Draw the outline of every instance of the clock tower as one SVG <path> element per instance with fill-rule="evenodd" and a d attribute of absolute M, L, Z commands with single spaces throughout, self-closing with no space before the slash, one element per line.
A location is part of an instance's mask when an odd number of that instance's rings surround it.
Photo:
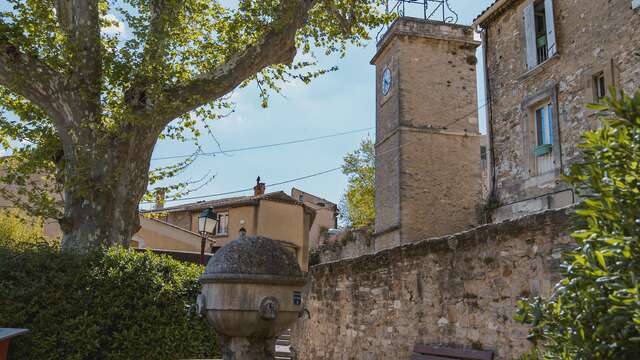
<path fill-rule="evenodd" d="M 472 27 L 400 16 L 378 42 L 376 54 L 371 62 L 376 67 L 376 197 L 375 250 L 462 231 L 477 225 L 477 211 L 481 196 L 480 137 L 478 126 L 476 87 L 476 61 L 475 52 L 480 42 L 474 41 Z"/>

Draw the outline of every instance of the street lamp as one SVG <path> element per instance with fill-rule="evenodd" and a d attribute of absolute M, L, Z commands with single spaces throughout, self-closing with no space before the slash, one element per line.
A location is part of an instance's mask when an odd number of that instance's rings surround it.
<path fill-rule="evenodd" d="M 198 230 L 202 237 L 201 246 L 200 263 L 204 265 L 205 263 L 204 258 L 205 260 L 204 254 L 207 237 L 213 233 L 216 225 L 218 221 L 217 215 L 213 210 L 213 208 L 209 207 L 201 212 L 198 218 Z"/>

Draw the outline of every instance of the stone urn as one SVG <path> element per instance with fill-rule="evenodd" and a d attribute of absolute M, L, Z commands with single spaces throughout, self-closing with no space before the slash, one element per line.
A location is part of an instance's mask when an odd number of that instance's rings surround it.
<path fill-rule="evenodd" d="M 223 360 L 253 360 L 274 359 L 276 337 L 290 327 L 302 311 L 301 294 L 305 282 L 305 278 L 293 253 L 280 242 L 263 237 L 250 237 L 242 236 L 220 248 L 209 261 L 201 278 L 202 292 L 198 299 L 198 304 L 207 321 L 217 332 L 222 343 Z"/>

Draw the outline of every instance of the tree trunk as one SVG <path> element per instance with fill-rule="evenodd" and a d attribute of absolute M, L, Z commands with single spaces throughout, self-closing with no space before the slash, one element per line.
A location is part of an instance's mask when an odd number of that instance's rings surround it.
<path fill-rule="evenodd" d="M 109 194 L 105 193 L 97 194 L 91 198 L 79 197 L 74 197 L 65 192 L 67 197 L 65 201 L 65 223 L 62 227 L 64 235 L 62 242 L 62 251 L 78 252 L 83 253 L 95 248 L 117 245 L 128 247 L 132 236 L 139 230 L 138 209 L 137 203 L 128 201 L 124 202 L 120 201 L 119 194 Z"/>
<path fill-rule="evenodd" d="M 139 231 L 138 205 L 147 188 L 151 154 L 156 141 L 147 134 L 143 137 L 133 131 L 124 139 L 115 140 L 106 145 L 98 145 L 86 143 L 73 147 L 75 155 L 73 161 L 66 161 L 65 175 L 64 217 L 60 222 L 63 233 L 62 251 L 84 253 L 97 248 L 118 245 L 129 247 L 132 236 Z M 82 149 L 82 153 L 78 155 L 78 149 Z"/>

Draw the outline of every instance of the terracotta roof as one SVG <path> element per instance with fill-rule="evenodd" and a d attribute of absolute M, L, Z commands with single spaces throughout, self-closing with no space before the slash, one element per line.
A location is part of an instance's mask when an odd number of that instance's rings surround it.
<path fill-rule="evenodd" d="M 165 226 L 184 232 L 200 237 L 201 235 L 197 233 L 181 227 L 167 222 L 159 219 L 153 218 L 143 217 L 141 214 L 140 216 L 149 221 L 151 221 L 163 225 L 161 226 Z"/>
<path fill-rule="evenodd" d="M 167 212 L 192 211 L 196 211 L 205 209 L 209 207 L 215 208 L 232 207 L 251 205 L 257 205 L 260 200 L 269 200 L 301 205 L 303 204 L 294 199 L 282 191 L 255 196 L 243 196 L 219 199 L 208 201 L 202 201 L 194 203 L 184 204 L 155 210 L 142 211 L 142 213 Z"/>
<path fill-rule="evenodd" d="M 495 0 L 492 4 L 479 14 L 473 21 L 472 26 L 478 26 L 485 22 L 489 16 L 499 9 L 503 6 L 508 4 L 512 2 L 512 0 Z"/>
<path fill-rule="evenodd" d="M 293 193 L 294 190 L 296 190 L 304 194 L 309 195 L 323 202 L 328 206 L 332 206 L 337 207 L 337 204 L 334 203 L 326 199 L 315 195 L 311 193 L 306 192 L 300 189 L 293 187 L 291 191 Z"/>

